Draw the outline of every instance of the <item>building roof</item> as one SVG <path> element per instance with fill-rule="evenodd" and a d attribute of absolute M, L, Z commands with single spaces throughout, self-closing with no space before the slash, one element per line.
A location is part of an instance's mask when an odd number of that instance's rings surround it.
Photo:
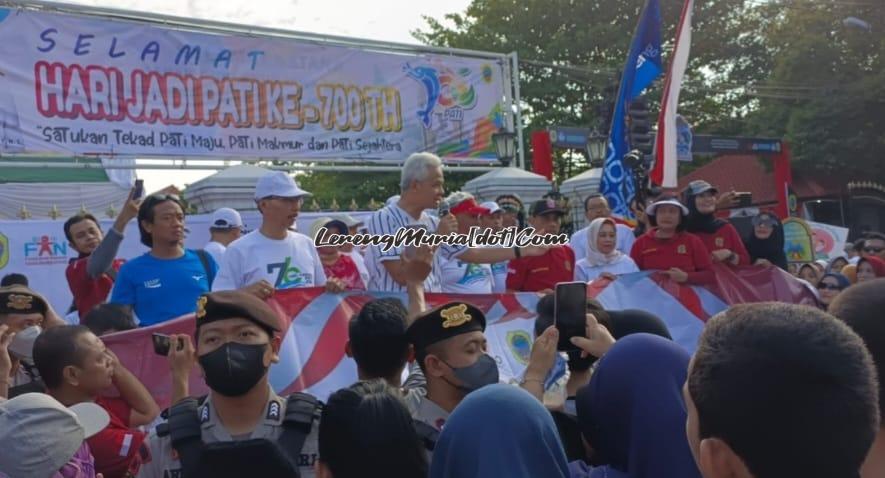
<path fill-rule="evenodd" d="M 773 173 L 769 164 L 753 155 L 723 155 L 712 162 L 684 176 L 679 179 L 679 190 L 684 189 L 692 180 L 703 179 L 714 185 L 721 191 L 733 190 L 752 193 L 754 204 L 764 204 L 777 202 Z M 841 195 L 847 183 L 846 179 L 820 173 L 808 173 L 794 168 L 792 188 L 800 200 L 814 199 Z"/>

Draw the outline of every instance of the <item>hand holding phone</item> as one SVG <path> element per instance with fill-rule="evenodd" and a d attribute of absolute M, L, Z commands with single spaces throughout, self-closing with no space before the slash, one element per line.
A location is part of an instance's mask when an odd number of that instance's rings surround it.
<path fill-rule="evenodd" d="M 586 288 L 587 284 L 582 282 L 557 283 L 554 294 L 554 324 L 559 331 L 558 350 L 563 351 L 579 350 L 580 349 L 570 342 L 572 337 L 583 337 L 586 332 L 586 319 L 587 307 Z"/>
<path fill-rule="evenodd" d="M 134 189 L 132 195 L 133 200 L 142 198 L 144 194 L 144 184 L 143 179 L 136 179 Z"/>
<path fill-rule="evenodd" d="M 152 339 L 154 350 L 157 355 L 168 356 L 170 348 L 170 337 L 167 335 L 156 333 L 152 333 Z"/>

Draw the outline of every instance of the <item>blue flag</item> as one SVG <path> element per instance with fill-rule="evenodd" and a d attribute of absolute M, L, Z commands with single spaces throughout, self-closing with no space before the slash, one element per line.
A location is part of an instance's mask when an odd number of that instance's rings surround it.
<path fill-rule="evenodd" d="M 629 152 L 628 133 L 626 122 L 629 104 L 663 72 L 661 57 L 661 14 L 658 0 L 647 0 L 634 36 L 626 63 L 624 67 L 613 116 L 600 190 L 607 200 L 615 216 L 626 218 L 633 218 L 629 205 L 635 194 L 635 187 L 631 171 L 623 165 L 623 156 Z"/>

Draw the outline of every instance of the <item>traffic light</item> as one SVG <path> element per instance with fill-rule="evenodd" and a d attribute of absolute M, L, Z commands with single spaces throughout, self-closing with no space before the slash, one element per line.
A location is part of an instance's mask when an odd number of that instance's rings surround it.
<path fill-rule="evenodd" d="M 631 150 L 638 150 L 649 160 L 652 154 L 654 146 L 652 142 L 650 116 L 647 103 L 644 97 L 639 96 L 632 101 L 629 105 L 628 112 L 629 142 Z"/>

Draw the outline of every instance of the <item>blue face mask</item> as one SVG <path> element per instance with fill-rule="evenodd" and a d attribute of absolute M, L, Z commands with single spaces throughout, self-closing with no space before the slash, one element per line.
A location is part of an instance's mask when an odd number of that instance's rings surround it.
<path fill-rule="evenodd" d="M 474 391 L 487 385 L 498 383 L 499 379 L 499 373 L 496 361 L 489 354 L 482 354 L 476 362 L 469 366 L 457 368 L 450 365 L 444 361 L 452 370 L 455 376 L 463 385 L 452 385 L 468 393 Z"/>

